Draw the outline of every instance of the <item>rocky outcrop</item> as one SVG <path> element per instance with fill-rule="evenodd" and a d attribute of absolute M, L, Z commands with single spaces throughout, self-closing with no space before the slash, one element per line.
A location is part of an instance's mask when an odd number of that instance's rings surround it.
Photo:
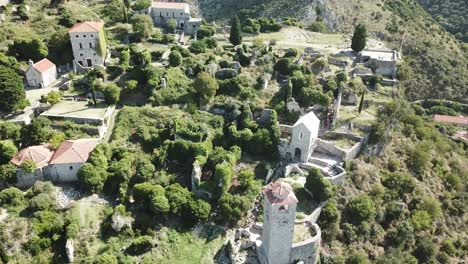
<path fill-rule="evenodd" d="M 66 253 L 69 263 L 72 263 L 74 260 L 74 244 L 72 239 L 68 239 L 66 242 L 65 249 Z"/>

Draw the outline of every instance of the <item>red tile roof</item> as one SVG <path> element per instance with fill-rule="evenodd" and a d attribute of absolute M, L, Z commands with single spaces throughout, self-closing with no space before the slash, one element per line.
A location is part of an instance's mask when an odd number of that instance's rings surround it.
<path fill-rule="evenodd" d="M 439 115 L 434 115 L 433 120 L 439 122 L 450 123 L 462 125 L 468 125 L 468 117 L 466 116 L 461 116 L 463 115 L 457 116 Z"/>
<path fill-rule="evenodd" d="M 92 150 L 96 147 L 99 142 L 99 139 L 80 139 L 76 140 L 69 140 L 62 142 L 50 161 L 50 164 L 58 164 L 75 163 L 86 162 Z"/>
<path fill-rule="evenodd" d="M 82 22 L 75 24 L 71 29 L 70 27 L 69 33 L 89 32 L 99 32 L 102 27 L 103 27 L 104 23 L 102 22 L 98 22 L 84 21 L 86 22 Z"/>
<path fill-rule="evenodd" d="M 271 204 L 278 205 L 288 205 L 297 204 L 298 201 L 290 185 L 286 183 L 282 182 L 275 182 L 268 185 L 263 188 L 263 192 L 266 198 Z"/>
<path fill-rule="evenodd" d="M 54 153 L 54 151 L 50 149 L 50 144 L 42 144 L 44 145 L 32 146 L 28 147 L 21 150 L 11 159 L 11 163 L 17 166 L 21 166 L 25 160 L 31 160 L 35 162 L 38 168 L 43 168 L 41 167 L 47 166 Z"/>
<path fill-rule="evenodd" d="M 165 9 L 185 9 L 188 5 L 187 3 L 169 2 L 167 2 L 153 1 L 152 7 L 154 8 Z"/>
<path fill-rule="evenodd" d="M 34 64 L 33 65 L 34 68 L 41 73 L 45 72 L 49 70 L 54 67 L 56 67 L 56 65 L 46 58 L 45 58 L 40 61 Z"/>

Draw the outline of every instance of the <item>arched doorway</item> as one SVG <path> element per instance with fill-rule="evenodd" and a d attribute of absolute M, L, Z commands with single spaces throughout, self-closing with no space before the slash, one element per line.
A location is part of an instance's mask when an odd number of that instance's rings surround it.
<path fill-rule="evenodd" d="M 301 149 L 300 148 L 296 148 L 294 154 L 294 158 L 296 161 L 300 161 L 301 159 L 301 155 L 302 157 L 301 153 Z"/>

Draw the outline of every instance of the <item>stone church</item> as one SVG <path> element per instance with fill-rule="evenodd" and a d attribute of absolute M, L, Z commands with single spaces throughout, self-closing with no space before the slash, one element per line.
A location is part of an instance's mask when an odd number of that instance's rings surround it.
<path fill-rule="evenodd" d="M 307 163 L 309 158 L 314 151 L 319 132 L 320 125 L 320 121 L 317 117 L 313 112 L 309 112 L 309 113 L 299 118 L 297 122 L 292 126 L 280 125 L 282 131 L 290 135 L 290 139 L 286 142 L 282 142 L 279 146 L 279 151 L 282 157 L 304 163 Z"/>

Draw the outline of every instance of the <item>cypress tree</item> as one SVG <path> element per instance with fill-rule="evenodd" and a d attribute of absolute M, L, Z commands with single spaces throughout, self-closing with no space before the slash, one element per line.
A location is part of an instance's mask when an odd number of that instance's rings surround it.
<path fill-rule="evenodd" d="M 359 52 L 363 50 L 365 48 L 367 40 L 367 30 L 365 25 L 360 23 L 361 24 L 356 25 L 355 27 L 354 34 L 353 34 L 351 47 L 355 52 Z"/>
<path fill-rule="evenodd" d="M 242 43 L 241 27 L 240 22 L 237 16 L 236 16 L 232 19 L 231 24 L 231 30 L 229 39 L 232 44 L 236 46 Z"/>

